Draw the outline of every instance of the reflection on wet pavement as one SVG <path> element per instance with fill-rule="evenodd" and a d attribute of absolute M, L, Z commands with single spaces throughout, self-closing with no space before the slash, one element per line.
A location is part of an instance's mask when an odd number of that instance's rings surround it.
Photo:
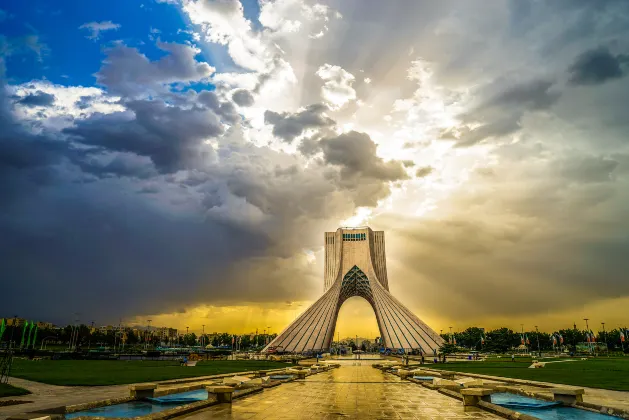
<path fill-rule="evenodd" d="M 343 418 L 366 419 L 493 419 L 498 417 L 482 411 L 465 411 L 461 402 L 415 384 L 401 380 L 396 376 L 383 373 L 367 364 L 360 366 L 343 366 L 332 371 L 311 376 L 303 381 L 292 382 L 234 402 L 231 406 L 226 403 L 183 417 L 187 420 L 214 419 L 320 419 Z"/>

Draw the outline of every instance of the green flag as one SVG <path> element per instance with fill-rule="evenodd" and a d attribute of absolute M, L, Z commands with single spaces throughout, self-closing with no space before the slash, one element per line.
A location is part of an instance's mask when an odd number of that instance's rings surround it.
<path fill-rule="evenodd" d="M 2 318 L 2 322 L 0 324 L 0 340 L 1 342 L 4 333 L 6 329 L 6 323 L 4 318 Z"/>
<path fill-rule="evenodd" d="M 33 330 L 34 324 L 34 323 L 32 320 L 30 323 L 29 331 L 26 348 L 28 349 L 30 347 L 31 343 L 31 335 Z"/>
<path fill-rule="evenodd" d="M 24 347 L 24 343 L 25 339 L 26 330 L 28 327 L 28 321 L 25 321 L 24 327 L 23 328 L 23 332 L 20 347 L 22 348 Z"/>
<path fill-rule="evenodd" d="M 34 337 L 33 335 L 32 345 L 34 349 L 35 347 L 36 339 L 38 330 L 38 326 L 36 324 L 35 328 Z"/>

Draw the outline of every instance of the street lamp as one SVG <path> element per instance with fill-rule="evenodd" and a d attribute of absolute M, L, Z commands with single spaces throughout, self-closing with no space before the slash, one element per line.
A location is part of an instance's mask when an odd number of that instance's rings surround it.
<path fill-rule="evenodd" d="M 586 334 L 589 334 L 589 326 L 588 324 L 589 318 L 585 318 L 583 319 L 586 323 Z M 588 346 L 590 350 L 591 353 L 592 351 L 592 349 L 591 340 L 588 340 Z"/>
<path fill-rule="evenodd" d="M 150 341 L 151 335 L 150 330 L 150 326 L 152 319 L 149 319 L 147 320 L 148 322 L 147 337 L 145 345 L 145 348 L 148 349 L 149 339 Z"/>
<path fill-rule="evenodd" d="M 13 337 L 14 331 L 16 327 L 17 319 L 17 315 L 14 315 L 12 328 L 11 330 L 11 334 L 10 338 L 9 347 L 10 349 L 12 347 L 11 343 L 13 342 Z"/>
<path fill-rule="evenodd" d="M 537 339 L 538 352 L 540 359 L 541 357 L 541 352 L 540 348 L 539 333 L 538 327 L 536 324 L 535 329 L 536 327 Z"/>

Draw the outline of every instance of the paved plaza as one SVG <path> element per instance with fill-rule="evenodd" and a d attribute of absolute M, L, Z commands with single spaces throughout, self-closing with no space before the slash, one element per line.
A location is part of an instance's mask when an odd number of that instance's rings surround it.
<path fill-rule="evenodd" d="M 82 403 L 107 399 L 124 397 L 129 395 L 128 385 L 104 386 L 60 386 L 52 385 L 15 378 L 11 378 L 10 382 L 12 385 L 28 389 L 32 394 L 20 396 L 4 397 L 0 400 L 17 400 L 28 401 L 28 403 L 3 407 L 0 407 L 0 420 L 3 420 L 12 415 L 24 412 L 44 409 L 48 408 Z"/>
<path fill-rule="evenodd" d="M 363 362 L 361 366 L 345 365 L 327 372 L 311 376 L 302 381 L 292 382 L 234 402 L 231 406 L 224 404 L 209 408 L 182 418 L 186 420 L 219 419 L 321 419 L 344 418 L 367 419 L 486 419 L 499 417 L 482 411 L 464 411 L 462 402 L 410 382 L 402 381 L 396 376 L 384 373 Z"/>

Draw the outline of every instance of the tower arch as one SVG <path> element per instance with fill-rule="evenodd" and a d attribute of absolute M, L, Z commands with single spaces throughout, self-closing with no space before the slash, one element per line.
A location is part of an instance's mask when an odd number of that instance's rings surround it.
<path fill-rule="evenodd" d="M 375 232 L 367 227 L 362 228 L 340 228 L 335 232 L 326 232 L 324 238 L 325 247 L 324 294 L 274 339 L 263 351 L 267 351 L 271 348 L 290 352 L 327 351 L 330 347 L 333 338 L 339 311 L 344 301 L 354 296 L 361 296 L 370 303 L 374 311 L 384 346 L 394 349 L 416 349 L 426 352 L 436 351 L 443 343 L 443 339 L 395 298 L 389 293 L 384 242 L 384 232 Z"/>

